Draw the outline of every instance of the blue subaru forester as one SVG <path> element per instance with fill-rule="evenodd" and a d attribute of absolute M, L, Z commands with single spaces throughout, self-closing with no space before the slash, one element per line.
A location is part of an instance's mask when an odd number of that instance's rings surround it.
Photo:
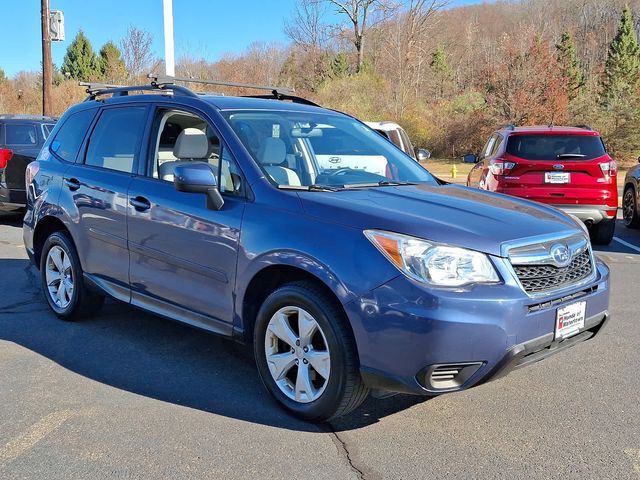
<path fill-rule="evenodd" d="M 253 345 L 258 370 L 267 389 L 287 410 L 306 420 L 322 421 L 351 412 L 371 393 L 380 396 L 398 392 L 430 396 L 479 385 L 596 335 L 608 319 L 609 275 L 607 267 L 594 256 L 583 224 L 551 207 L 442 182 L 387 140 L 356 119 L 275 90 L 270 98 L 200 95 L 174 83 L 158 81 L 149 86 L 89 90 L 88 100 L 69 109 L 58 123 L 38 157 L 27 169 L 28 208 L 24 221 L 24 242 L 29 255 L 39 269 L 44 296 L 55 314 L 68 321 L 95 314 L 107 295 L 157 314 Z"/>

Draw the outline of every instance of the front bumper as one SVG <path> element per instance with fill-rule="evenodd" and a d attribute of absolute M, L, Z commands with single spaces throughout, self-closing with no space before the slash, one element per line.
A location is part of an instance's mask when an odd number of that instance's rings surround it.
<path fill-rule="evenodd" d="M 594 337 L 608 320 L 609 292 L 609 269 L 601 262 L 597 261 L 597 278 L 592 282 L 565 293 L 561 297 L 531 298 L 513 280 L 507 277 L 502 285 L 479 285 L 460 291 L 431 291 L 401 276 L 374 290 L 366 297 L 345 306 L 355 334 L 363 379 L 368 386 L 375 390 L 427 395 L 433 395 L 466 389 L 500 377 L 512 370 L 527 365 Z M 579 301 L 587 301 L 585 326 L 579 333 L 562 341 L 554 339 L 557 308 Z M 459 384 L 441 383 L 442 388 L 435 388 L 428 378 L 435 368 L 461 365 L 463 369 Z"/>

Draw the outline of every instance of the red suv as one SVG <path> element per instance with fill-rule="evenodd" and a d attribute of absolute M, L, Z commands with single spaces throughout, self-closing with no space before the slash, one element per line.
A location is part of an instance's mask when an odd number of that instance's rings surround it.
<path fill-rule="evenodd" d="M 589 230 L 592 242 L 596 244 L 610 244 L 614 234 L 618 200 L 616 176 L 617 164 L 608 154 L 601 136 L 588 126 L 570 127 L 546 126 L 522 127 L 507 126 L 491 135 L 479 157 L 471 154 L 463 156 L 465 163 L 476 163 L 468 176 L 467 185 L 495 192 L 508 194 L 552 205 L 582 220 Z"/>

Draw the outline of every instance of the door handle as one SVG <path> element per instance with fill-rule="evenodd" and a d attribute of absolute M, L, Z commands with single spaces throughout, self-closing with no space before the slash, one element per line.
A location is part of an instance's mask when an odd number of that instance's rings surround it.
<path fill-rule="evenodd" d="M 64 182 L 65 186 L 66 185 L 69 190 L 74 191 L 78 190 L 80 188 L 81 184 L 79 180 L 75 178 L 66 179 L 65 177 Z"/>
<path fill-rule="evenodd" d="M 139 196 L 136 197 L 129 200 L 130 205 L 134 207 L 137 211 L 145 211 L 151 208 L 151 203 L 146 198 Z"/>

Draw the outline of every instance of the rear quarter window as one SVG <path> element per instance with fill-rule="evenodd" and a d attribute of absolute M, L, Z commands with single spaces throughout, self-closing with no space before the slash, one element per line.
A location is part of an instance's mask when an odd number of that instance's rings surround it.
<path fill-rule="evenodd" d="M 64 122 L 51 143 L 50 150 L 57 156 L 63 160 L 74 163 L 87 131 L 95 115 L 96 109 L 90 109 L 77 112 L 70 115 Z"/>
<path fill-rule="evenodd" d="M 31 124 L 16 124 L 8 123 L 5 125 L 6 143 L 9 146 L 34 146 L 38 144 L 38 138 L 35 125 Z"/>
<path fill-rule="evenodd" d="M 601 137 L 589 135 L 515 135 L 508 138 L 506 152 L 517 157 L 528 160 L 544 160 L 555 161 L 563 159 L 570 160 L 591 160 L 607 154 Z"/>

